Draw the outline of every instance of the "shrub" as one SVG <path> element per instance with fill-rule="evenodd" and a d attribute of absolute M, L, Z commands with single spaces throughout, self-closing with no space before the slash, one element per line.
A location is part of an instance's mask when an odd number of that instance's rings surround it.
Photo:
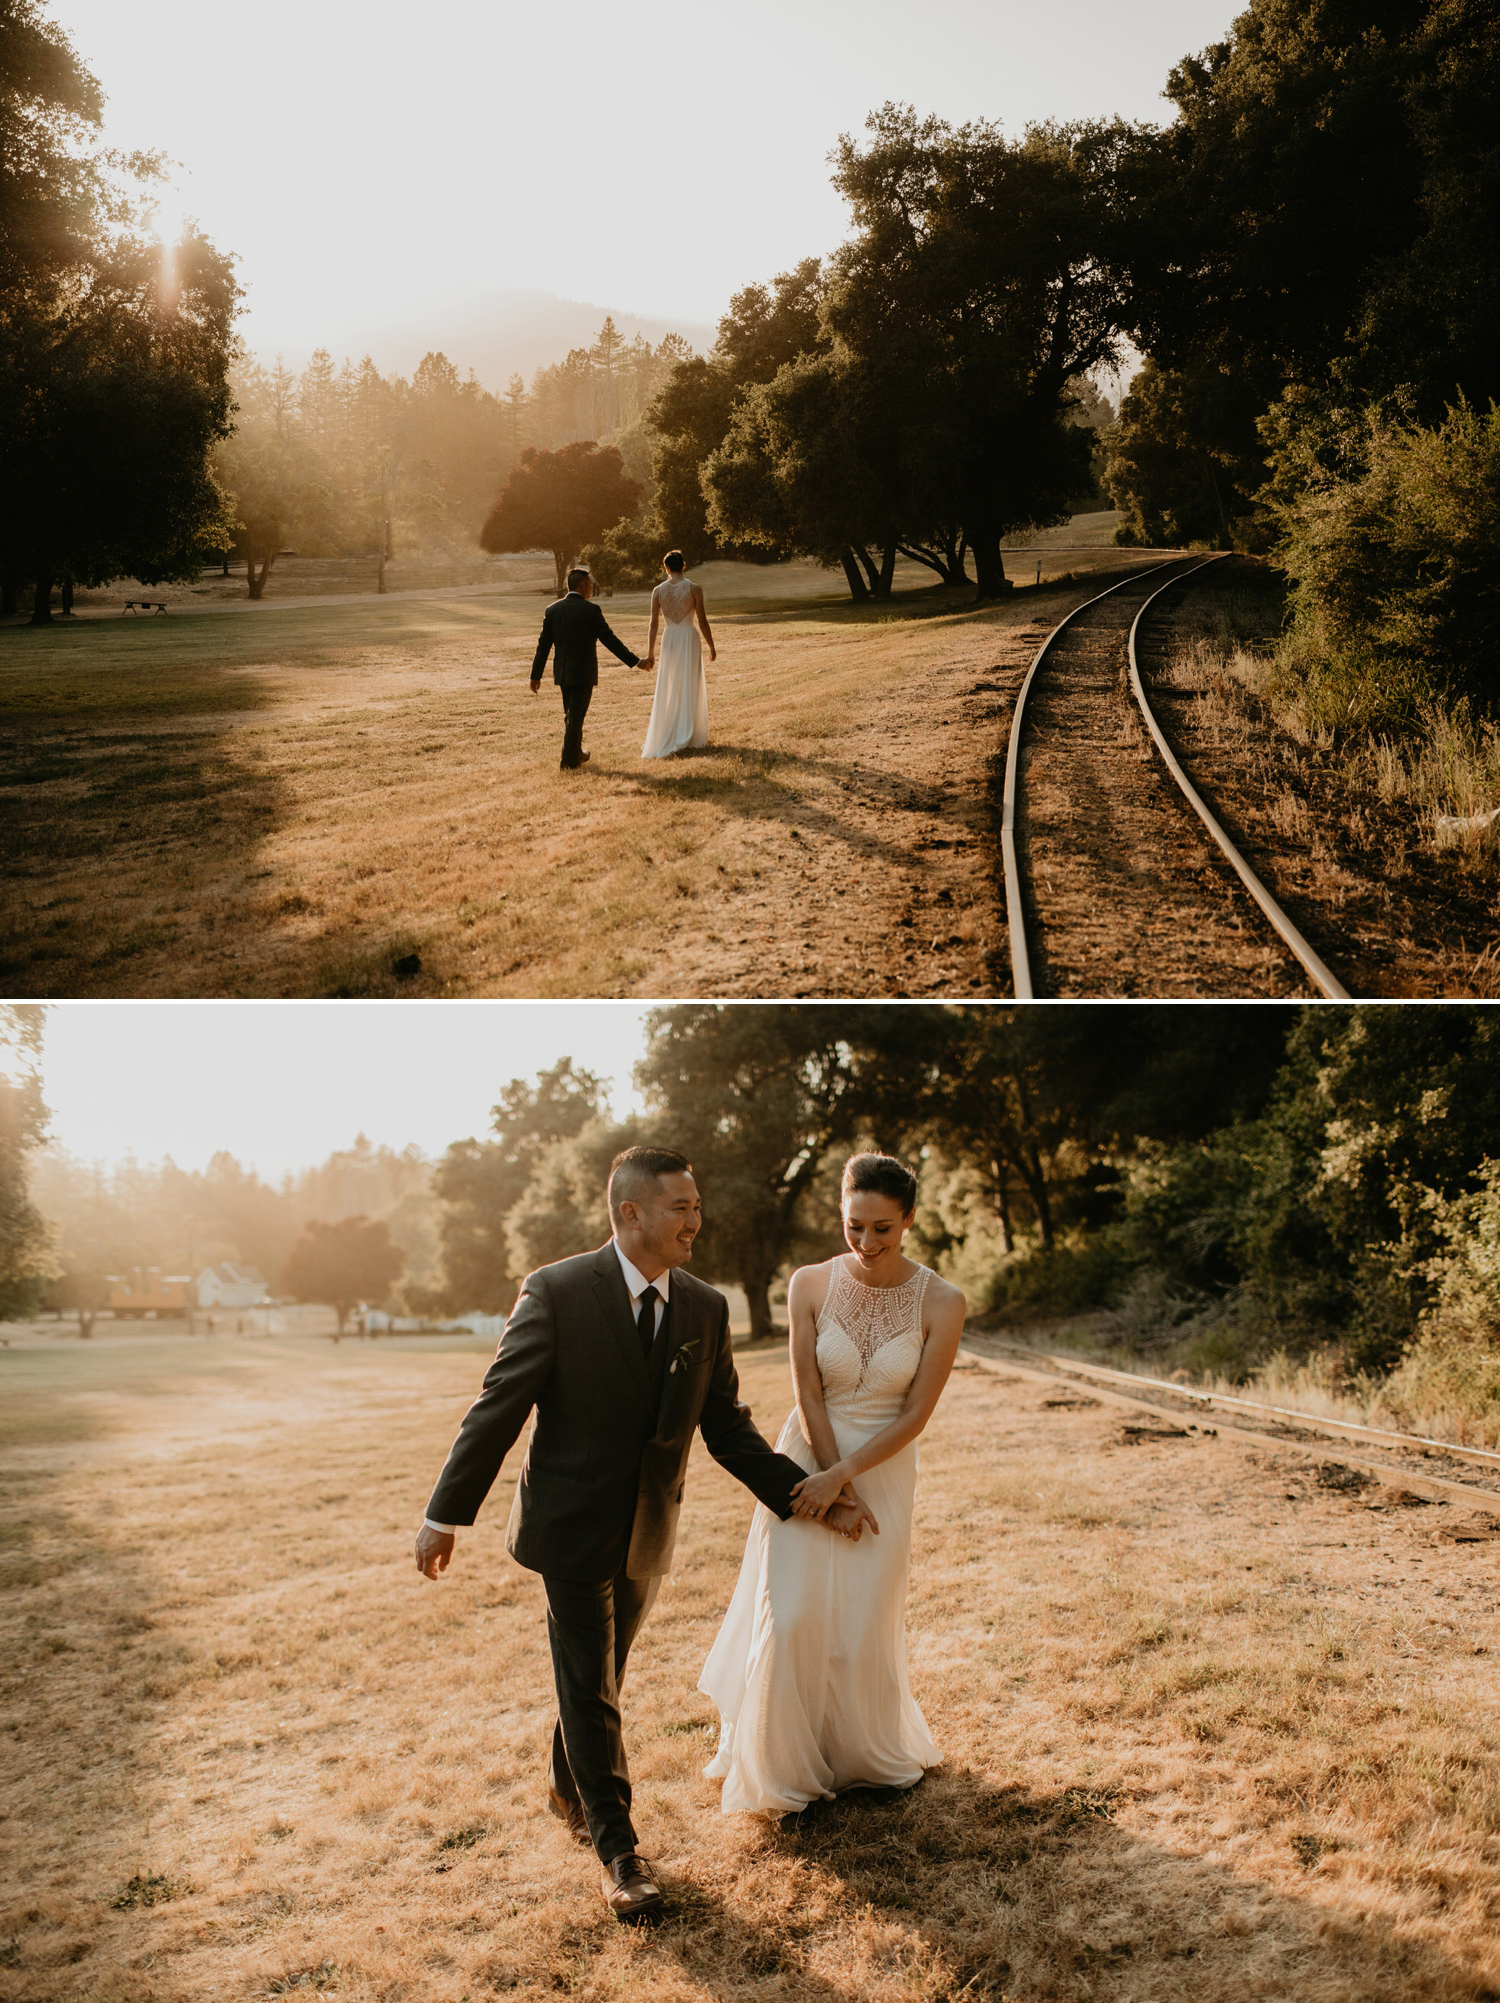
<path fill-rule="evenodd" d="M 1438 427 L 1421 427 L 1391 406 L 1354 415 L 1316 408 L 1305 398 L 1286 397 L 1262 423 L 1275 468 L 1265 501 L 1282 537 L 1277 553 L 1292 581 L 1292 623 L 1282 661 L 1311 724 L 1327 727 L 1367 726 L 1409 732 L 1420 728 L 1436 708 L 1467 698 L 1484 712 L 1497 707 L 1493 636 L 1500 613 L 1500 407 L 1480 413 L 1461 401 Z"/>

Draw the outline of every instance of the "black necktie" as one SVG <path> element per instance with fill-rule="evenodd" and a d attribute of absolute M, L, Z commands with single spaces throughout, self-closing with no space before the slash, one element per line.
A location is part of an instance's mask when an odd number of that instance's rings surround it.
<path fill-rule="evenodd" d="M 649 1357 L 656 1335 L 655 1309 L 659 1296 L 655 1285 L 647 1285 L 640 1298 L 641 1302 L 637 1322 L 637 1327 L 643 1355 Z"/>

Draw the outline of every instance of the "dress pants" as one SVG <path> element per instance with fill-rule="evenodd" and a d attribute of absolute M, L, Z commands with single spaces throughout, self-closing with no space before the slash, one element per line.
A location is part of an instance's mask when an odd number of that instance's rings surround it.
<path fill-rule="evenodd" d="M 562 769 L 576 769 L 582 763 L 582 735 L 584 722 L 594 691 L 592 683 L 566 683 L 560 685 L 565 715 L 565 730 L 560 764 Z"/>
<path fill-rule="evenodd" d="M 638 1847 L 630 1812 L 632 1795 L 622 1737 L 619 1694 L 629 1650 L 660 1588 L 660 1576 L 632 1580 L 622 1571 L 612 1581 L 578 1582 L 543 1575 L 559 1715 L 553 1738 L 548 1781 L 557 1795 L 581 1804 L 596 1852 L 603 1863 Z"/>

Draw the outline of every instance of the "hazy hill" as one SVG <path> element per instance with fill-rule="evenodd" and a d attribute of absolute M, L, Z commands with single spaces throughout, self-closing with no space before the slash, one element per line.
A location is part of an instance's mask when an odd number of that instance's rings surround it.
<path fill-rule="evenodd" d="M 389 319 L 307 330 L 301 342 L 279 342 L 273 329 L 259 327 L 252 313 L 244 329 L 248 345 L 262 363 L 270 365 L 279 349 L 289 367 L 301 370 L 315 347 L 327 347 L 338 362 L 347 355 L 357 361 L 368 353 L 382 373 L 409 375 L 426 352 L 439 349 L 465 374 L 471 367 L 486 388 L 501 393 L 513 372 L 529 380 L 538 367 L 563 360 L 570 349 L 591 344 L 608 313 L 627 341 L 640 332 L 655 344 L 669 331 L 680 334 L 701 352 L 712 346 L 713 328 L 700 322 L 646 317 L 596 303 L 565 299 L 547 291 L 499 290 L 479 298 L 428 304 L 393 300 Z"/>

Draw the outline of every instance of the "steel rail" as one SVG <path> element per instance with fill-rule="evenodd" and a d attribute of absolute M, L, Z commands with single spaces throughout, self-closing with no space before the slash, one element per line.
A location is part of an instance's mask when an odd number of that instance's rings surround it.
<path fill-rule="evenodd" d="M 1341 1464 L 1356 1467 L 1419 1493 L 1426 1493 L 1441 1501 L 1461 1500 L 1488 1505 L 1491 1515 L 1500 1512 L 1500 1492 L 1352 1455 L 1345 1455 Z M 1220 1422 L 1213 1430 L 1213 1436 L 1224 1435 L 1263 1447 L 1272 1446 L 1313 1459 L 1327 1456 L 1329 1442 L 1313 1443 L 1285 1438 L 1262 1430 Z M 1021 1363 L 1010 1357 L 988 1357 L 968 1348 L 960 1348 L 960 1357 L 994 1375 L 1012 1371 L 1043 1384 L 1076 1381 L 1067 1376 Z M 1156 1403 L 1090 1383 L 1086 1388 L 1102 1402 L 1146 1412 L 1160 1419 L 1178 1416 Z"/>
<path fill-rule="evenodd" d="M 1115 1383 L 1153 1388 L 1207 1405 L 1220 1405 L 1263 1416 L 1292 1421 L 1303 1426 L 1358 1436 L 1373 1443 L 1408 1448 L 1432 1449 L 1500 1470 L 1500 1452 L 1468 1445 L 1335 1419 L 1217 1392 L 1211 1392 L 1094 1363 L 1085 1363 L 1050 1352 L 1041 1352 L 1060 1372 L 1076 1374 L 1084 1379 L 1101 1376 Z"/>
<path fill-rule="evenodd" d="M 1016 699 L 1009 732 L 1003 794 L 1001 842 L 1014 999 L 1034 1000 L 1015 836 L 1015 824 L 1019 782 L 1019 751 L 1025 702 L 1043 658 L 1061 633 L 1086 610 L 1144 577 L 1183 561 L 1182 557 L 1174 557 L 1136 571 L 1070 611 L 1043 640 L 1029 666 Z"/>
<path fill-rule="evenodd" d="M 1141 622 L 1152 602 L 1176 580 L 1171 580 L 1149 595 L 1139 609 L 1128 636 L 1129 677 L 1139 708 L 1171 776 L 1258 906 L 1322 995 L 1328 1000 L 1350 1000 L 1348 994 L 1249 866 L 1188 777 L 1168 743 L 1147 700 L 1138 662 L 1136 642 Z"/>

